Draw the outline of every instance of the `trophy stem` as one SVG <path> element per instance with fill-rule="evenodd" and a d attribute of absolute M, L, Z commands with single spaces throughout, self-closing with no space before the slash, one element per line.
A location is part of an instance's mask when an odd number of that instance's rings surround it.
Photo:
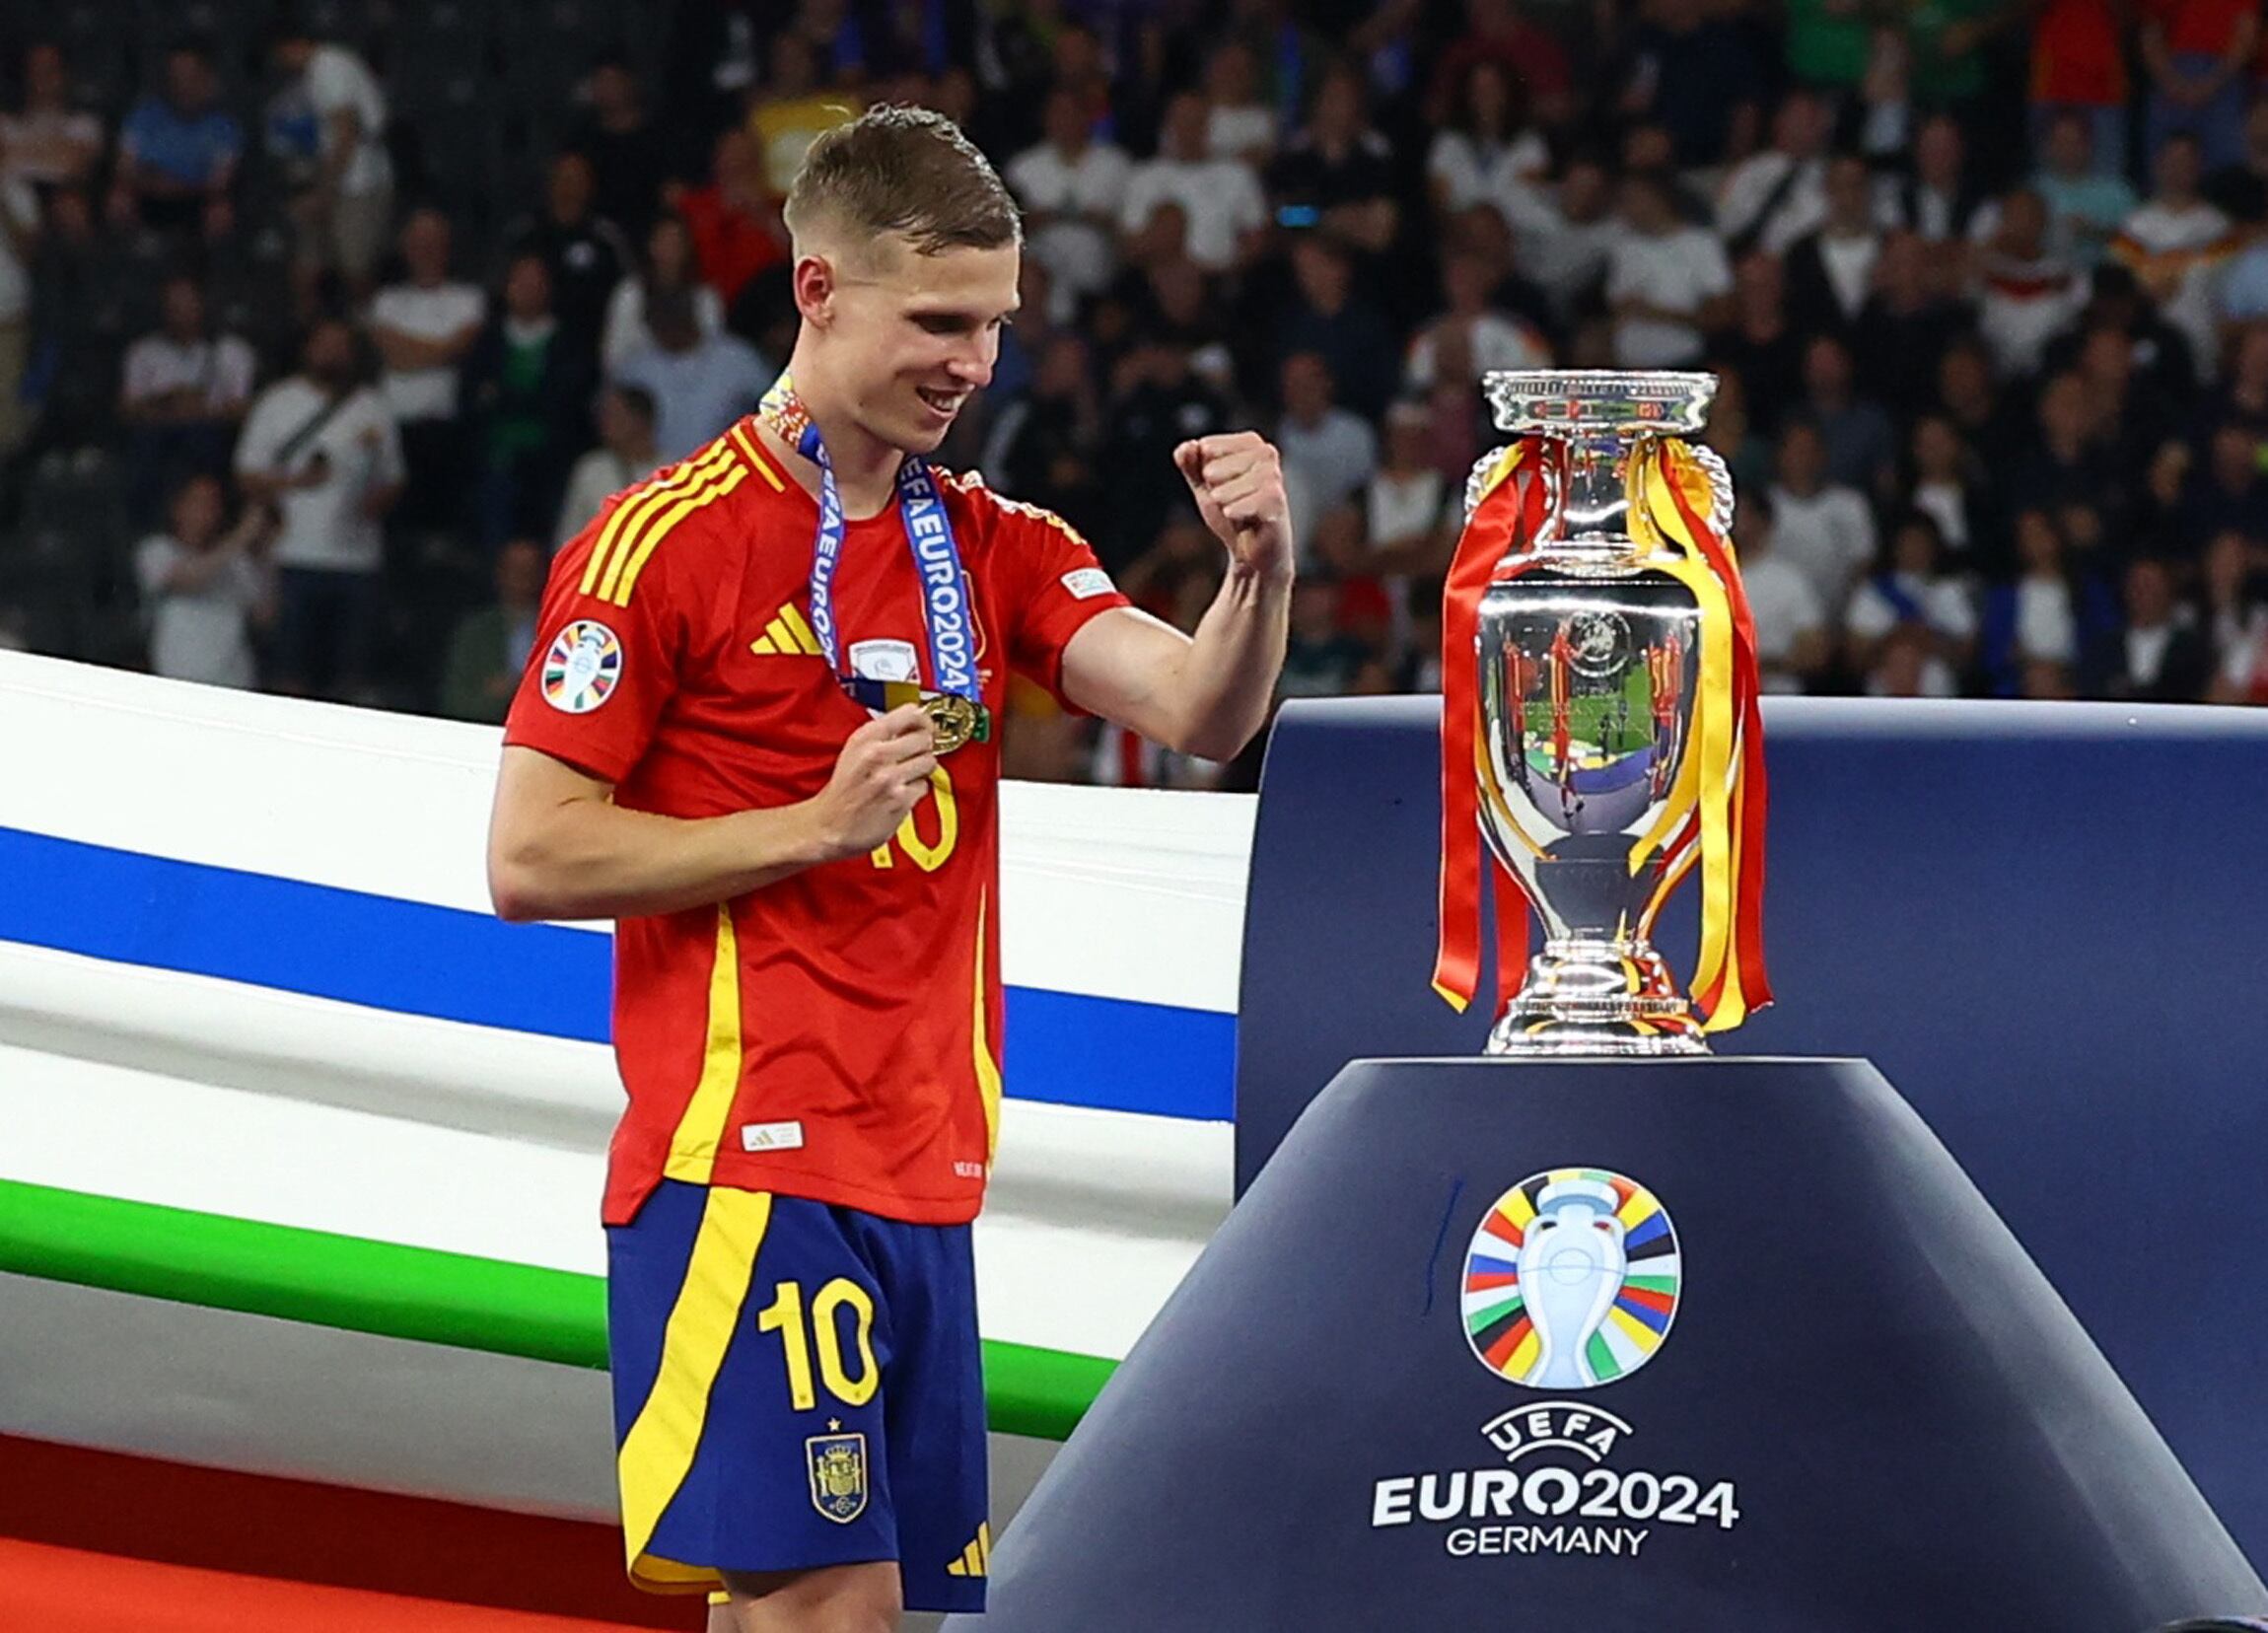
<path fill-rule="evenodd" d="M 1530 961 L 1525 981 L 1491 1031 L 1486 1052 L 1509 1056 L 1600 1055 L 1633 1056 L 1694 1055 L 1707 1052 L 1696 1018 L 1675 986 L 1662 958 L 1642 936 L 1550 938 Z"/>

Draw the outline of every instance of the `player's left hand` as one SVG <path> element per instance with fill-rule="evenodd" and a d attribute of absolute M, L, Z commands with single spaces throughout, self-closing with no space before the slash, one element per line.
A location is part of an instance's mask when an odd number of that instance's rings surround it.
<path fill-rule="evenodd" d="M 1263 578 L 1288 579 L 1293 571 L 1294 545 L 1278 450 L 1255 432 L 1245 431 L 1210 436 L 1182 443 L 1174 450 L 1174 462 L 1189 486 L 1205 525 L 1228 546 L 1238 568 Z"/>

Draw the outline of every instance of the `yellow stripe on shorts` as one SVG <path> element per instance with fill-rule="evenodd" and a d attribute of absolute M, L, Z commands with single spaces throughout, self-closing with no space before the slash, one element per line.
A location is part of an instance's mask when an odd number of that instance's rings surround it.
<path fill-rule="evenodd" d="M 685 1275 L 666 1326 L 662 1355 L 655 1382 L 617 1456 L 627 1566 L 634 1583 L 674 1588 L 717 1585 L 716 1571 L 704 1564 L 670 1560 L 647 1554 L 663 1514 L 690 1471 L 701 1440 L 711 1392 L 739 1321 L 769 1220 L 772 1193 L 711 1188 Z"/>

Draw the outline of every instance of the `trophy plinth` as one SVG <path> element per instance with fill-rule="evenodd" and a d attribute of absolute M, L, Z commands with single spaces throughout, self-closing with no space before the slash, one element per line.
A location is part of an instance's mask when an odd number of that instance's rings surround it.
<path fill-rule="evenodd" d="M 1543 922 L 1546 940 L 1487 1042 L 1489 1053 L 1521 1055 L 1664 1055 L 1705 1052 L 1697 1020 L 1649 939 L 1656 911 L 1690 861 L 1699 781 L 1687 769 L 1699 693 L 1702 605 L 1658 537 L 1633 535 L 1631 473 L 1650 441 L 1699 429 L 1716 381 L 1709 375 L 1528 372 L 1491 375 L 1485 383 L 1499 428 L 1538 442 L 1539 457 L 1510 479 L 1543 484 L 1540 525 L 1516 546 L 1479 604 L 1477 654 L 1484 740 L 1477 763 L 1481 827 L 1500 862 L 1517 878 Z M 1730 524 L 1730 484 L 1703 450 L 1698 453 L 1711 476 L 1713 522 Z"/>

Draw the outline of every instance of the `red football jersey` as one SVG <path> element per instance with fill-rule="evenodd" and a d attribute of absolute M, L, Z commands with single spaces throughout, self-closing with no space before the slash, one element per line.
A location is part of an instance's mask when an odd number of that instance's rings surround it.
<path fill-rule="evenodd" d="M 603 1219 L 624 1224 L 663 1178 L 777 1191 L 916 1223 L 964 1223 L 978 1212 L 997 1128 L 1003 1014 L 998 955 L 997 742 L 972 742 L 944 757 L 929 794 L 882 849 L 804 872 L 719 906 L 620 920 L 615 937 L 614 1046 L 630 1102 L 613 1138 Z M 614 784 L 618 806 L 691 819 L 789 804 L 820 792 L 848 736 L 870 716 L 830 676 L 809 623 L 808 588 L 818 507 L 744 420 L 699 453 L 616 496 L 553 563 L 533 652 L 509 716 L 505 737 Z M 1050 513 L 994 496 L 973 476 L 939 482 L 969 578 L 982 698 L 998 719 L 1012 667 L 1060 694 L 1060 656 L 1074 633 L 1095 615 L 1124 604 L 1078 533 Z M 894 500 L 878 517 L 850 522 L 834 586 L 838 638 L 859 674 L 931 682 L 917 568 Z"/>

